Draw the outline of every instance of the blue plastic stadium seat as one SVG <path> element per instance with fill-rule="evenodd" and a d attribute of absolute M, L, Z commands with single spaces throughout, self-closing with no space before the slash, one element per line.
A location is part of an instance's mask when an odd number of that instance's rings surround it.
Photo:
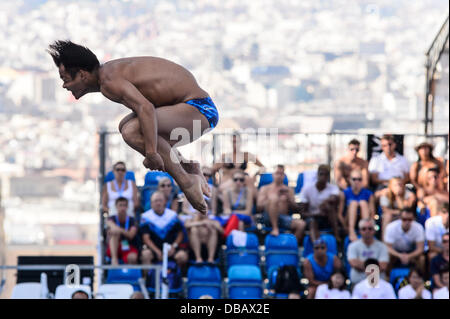
<path fill-rule="evenodd" d="M 227 247 L 225 252 L 226 258 L 226 264 L 228 268 L 234 265 L 241 265 L 245 264 L 252 265 L 259 265 L 258 239 L 256 235 L 251 233 L 247 233 L 247 238 L 245 247 L 236 247 L 233 243 L 233 233 L 227 237 L 226 244 Z"/>
<path fill-rule="evenodd" d="M 138 279 L 141 278 L 141 270 L 139 269 L 109 269 L 108 272 L 106 283 L 110 284 L 117 283 L 125 283 L 133 285 L 133 286 L 136 291 L 139 287 Z"/>
<path fill-rule="evenodd" d="M 251 265 L 235 265 L 230 267 L 228 271 L 228 297 L 231 299 L 261 299 L 263 291 L 262 287 L 262 275 L 259 267 Z"/>
<path fill-rule="evenodd" d="M 338 253 L 337 242 L 334 236 L 330 234 L 323 234 L 319 236 L 326 242 L 327 246 L 327 251 L 335 255 L 339 254 Z M 308 235 L 304 237 L 303 246 L 304 248 L 302 256 L 305 257 L 313 253 L 313 245 L 311 241 L 311 239 L 309 235 Z"/>
<path fill-rule="evenodd" d="M 189 268 L 187 278 L 188 278 L 187 287 L 187 299 L 198 299 L 202 296 L 207 295 L 211 296 L 214 299 L 220 299 L 222 294 L 222 280 L 220 271 L 218 267 L 209 265 L 194 265 Z"/>
<path fill-rule="evenodd" d="M 296 237 L 292 234 L 281 234 L 277 236 L 267 235 L 265 241 L 265 250 L 266 268 L 267 272 L 271 267 L 277 266 L 278 267 L 284 265 L 291 265 L 298 266 L 299 262 L 298 249 L 297 241 Z"/>
<path fill-rule="evenodd" d="M 125 179 L 127 180 L 131 180 L 135 182 L 136 181 L 135 177 L 135 173 L 132 171 L 127 171 L 125 175 Z M 115 179 L 113 171 L 109 171 L 106 175 L 104 179 L 104 183 L 106 183 Z"/>
<path fill-rule="evenodd" d="M 173 185 L 174 183 L 174 181 L 170 174 L 169 174 L 165 172 L 154 171 L 150 171 L 146 173 L 144 183 L 145 186 L 150 185 L 155 185 L 157 186 L 160 180 L 165 177 L 169 178 L 172 182 Z"/>
<path fill-rule="evenodd" d="M 258 184 L 258 189 L 266 185 L 268 185 L 272 183 L 273 182 L 273 178 L 272 173 L 264 173 L 260 175 L 259 186 Z M 286 185 L 290 184 L 289 183 L 287 176 L 285 175 L 283 183 Z"/>

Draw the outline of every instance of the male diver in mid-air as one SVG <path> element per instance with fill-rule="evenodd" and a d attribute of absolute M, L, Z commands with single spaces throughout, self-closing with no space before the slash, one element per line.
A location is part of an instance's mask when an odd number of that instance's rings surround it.
<path fill-rule="evenodd" d="M 143 164 L 147 169 L 166 171 L 174 178 L 193 207 L 201 213 L 206 214 L 207 206 L 203 195 L 211 196 L 209 188 L 198 163 L 186 161 L 174 147 L 190 143 L 217 125 L 219 118 L 217 109 L 206 91 L 200 88 L 192 74 L 183 67 L 165 59 L 154 57 L 132 57 L 112 60 L 101 65 L 94 53 L 87 48 L 69 41 L 57 41 L 50 45 L 48 50 L 58 68 L 63 87 L 71 92 L 76 99 L 92 92 L 100 92 L 107 98 L 115 102 L 121 103 L 133 111 L 119 123 L 119 130 L 126 143 L 145 157 Z M 171 131 L 180 128 L 187 130 L 190 135 L 189 142 L 178 138 L 175 140 L 171 139 Z M 201 124 L 200 134 L 194 132 L 194 121 Z M 177 159 L 172 161 L 171 154 Z"/>

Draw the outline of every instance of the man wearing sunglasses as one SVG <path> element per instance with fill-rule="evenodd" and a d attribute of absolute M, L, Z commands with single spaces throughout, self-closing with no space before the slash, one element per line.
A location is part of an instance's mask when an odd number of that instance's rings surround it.
<path fill-rule="evenodd" d="M 404 180 L 405 184 L 409 181 L 409 164 L 406 158 L 399 154 L 396 150 L 396 144 L 393 135 L 383 135 L 380 142 L 381 144 L 382 153 L 371 158 L 369 165 L 370 179 L 376 190 L 380 190 L 387 187 L 390 179 L 396 177 L 400 177 Z"/>
<path fill-rule="evenodd" d="M 342 157 L 335 163 L 334 168 L 334 178 L 338 187 L 342 190 L 344 190 L 350 186 L 350 175 L 351 171 L 357 169 L 361 171 L 363 179 L 362 184 L 363 187 L 369 187 L 368 161 L 365 160 L 358 156 L 360 149 L 360 143 L 357 139 L 352 139 L 348 144 L 347 154 Z"/>
<path fill-rule="evenodd" d="M 384 241 L 388 248 L 390 257 L 389 270 L 393 267 L 417 265 L 423 272 L 425 259 L 423 254 L 424 250 L 425 231 L 422 225 L 415 221 L 415 211 L 411 210 L 403 210 L 400 215 L 400 219 L 392 222 L 387 226 L 384 237 Z"/>
<path fill-rule="evenodd" d="M 389 260 L 389 256 L 387 246 L 382 242 L 375 238 L 375 223 L 373 219 L 361 219 L 358 226 L 361 238 L 351 243 L 348 247 L 347 254 L 347 258 L 350 265 L 351 266 L 350 277 L 352 284 L 356 284 L 365 279 L 365 271 L 364 262 L 370 258 L 374 258 L 378 260 L 380 269 L 380 275 L 385 278 L 385 272 L 387 268 Z"/>

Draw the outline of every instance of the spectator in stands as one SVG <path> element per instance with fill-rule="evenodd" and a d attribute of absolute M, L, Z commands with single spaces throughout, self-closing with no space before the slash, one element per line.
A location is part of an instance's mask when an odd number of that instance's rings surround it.
<path fill-rule="evenodd" d="M 382 238 L 383 236 L 387 225 L 393 221 L 398 219 L 402 210 L 409 209 L 414 209 L 416 202 L 416 197 L 414 193 L 406 188 L 404 182 L 403 178 L 393 178 L 389 181 L 388 188 L 383 189 L 380 193 L 381 195 L 379 203 L 382 210 Z"/>
<path fill-rule="evenodd" d="M 138 229 L 137 230 L 135 219 L 127 215 L 128 205 L 128 199 L 124 197 L 120 197 L 116 199 L 116 205 L 117 215 L 109 217 L 106 223 L 108 230 L 107 234 L 108 240 L 107 256 L 111 258 L 111 265 L 119 265 L 119 258 L 128 264 L 136 264 L 138 260 L 138 246 L 136 238 Z"/>
<path fill-rule="evenodd" d="M 241 149 L 242 139 L 239 133 L 234 132 L 232 137 L 233 145 L 233 152 L 230 154 L 223 154 L 220 163 L 216 163 L 213 167 L 212 171 L 213 175 L 217 172 L 221 172 L 221 179 L 219 187 L 219 194 L 221 195 L 227 189 L 232 188 L 233 184 L 232 181 L 234 173 L 238 170 L 246 172 L 250 162 L 255 164 L 260 168 L 259 173 L 264 170 L 264 166 L 255 155 L 248 152 L 242 152 Z M 246 175 L 246 184 L 256 195 L 255 180 L 256 176 L 252 177 Z"/>
<path fill-rule="evenodd" d="M 130 299 L 145 299 L 145 297 L 143 293 L 139 291 L 135 291 L 130 297 Z"/>
<path fill-rule="evenodd" d="M 436 168 L 429 168 L 426 174 L 425 186 L 417 190 L 418 204 L 419 209 L 421 214 L 426 214 L 427 208 L 431 217 L 436 216 L 438 212 L 438 206 L 442 203 L 449 203 L 449 194 L 447 190 L 443 188 L 443 184 L 439 182 L 439 170 Z"/>
<path fill-rule="evenodd" d="M 308 290 L 308 299 L 314 299 L 316 290 L 318 286 L 322 284 L 326 284 L 330 279 L 332 274 L 337 270 L 341 268 L 341 263 L 338 257 L 331 253 L 327 253 L 327 245 L 325 241 L 321 238 L 313 242 L 314 252 L 306 257 L 303 263 L 304 275 L 308 279 L 309 283 Z"/>
<path fill-rule="evenodd" d="M 434 147 L 431 143 L 425 142 L 418 145 L 415 149 L 418 154 L 418 160 L 411 165 L 410 172 L 410 178 L 411 182 L 417 190 L 425 187 L 426 183 L 426 177 L 428 169 L 433 168 L 437 169 L 439 177 L 439 179 L 442 184 L 445 176 L 445 171 L 444 166 L 442 162 L 435 158 L 432 152 Z M 441 189 L 444 189 L 443 184 Z"/>
<path fill-rule="evenodd" d="M 223 202 L 224 214 L 227 215 L 235 214 L 240 218 L 240 222 L 244 223 L 245 220 L 248 224 L 252 224 L 253 199 L 252 190 L 247 187 L 245 183 L 245 174 L 241 171 L 236 171 L 233 175 L 233 187 L 224 191 Z"/>
<path fill-rule="evenodd" d="M 190 247 L 194 254 L 196 263 L 200 263 L 204 261 L 203 255 L 206 254 L 207 262 L 214 263 L 219 241 L 219 235 L 223 233 L 223 230 L 220 223 L 217 221 L 209 218 L 202 214 L 198 213 L 193 216 L 193 218 L 188 220 L 184 224 L 187 230 Z"/>
<path fill-rule="evenodd" d="M 331 276 L 328 283 L 319 285 L 316 290 L 315 299 L 351 299 L 351 294 L 346 288 L 346 278 L 344 270 L 335 270 Z"/>
<path fill-rule="evenodd" d="M 135 215 L 135 210 L 139 208 L 140 204 L 138 198 L 138 192 L 136 184 L 134 181 L 125 179 L 126 171 L 126 166 L 124 162 L 118 162 L 113 165 L 114 180 L 110 181 L 103 185 L 102 194 L 102 210 L 112 216 L 117 214 L 115 207 L 115 202 L 117 198 L 121 197 L 125 197 L 128 201 L 128 206 L 127 215 L 134 217 Z"/>
<path fill-rule="evenodd" d="M 353 170 L 350 175 L 350 186 L 341 193 L 341 202 L 345 201 L 346 214 L 344 218 L 344 205 L 339 205 L 339 218 L 341 223 L 344 227 L 344 229 L 348 230 L 350 240 L 353 241 L 357 240 L 357 235 L 355 231 L 357 220 L 363 218 L 363 219 L 374 218 L 375 214 L 375 200 L 372 191 L 362 186 L 363 178 L 362 172 L 358 169 L 358 170 Z"/>
<path fill-rule="evenodd" d="M 342 191 L 350 187 L 350 172 L 356 169 L 361 171 L 362 176 L 362 180 L 361 185 L 365 188 L 369 187 L 369 182 L 368 161 L 367 161 L 357 156 L 360 150 L 360 143 L 357 139 L 352 139 L 348 144 L 348 150 L 346 155 L 342 157 L 335 163 L 334 168 L 334 177 L 337 185 Z"/>
<path fill-rule="evenodd" d="M 82 290 L 78 290 L 76 291 L 72 294 L 71 299 L 89 299 L 89 295 L 84 291 Z"/>
<path fill-rule="evenodd" d="M 369 170 L 371 183 L 372 183 L 377 191 L 386 187 L 387 187 L 390 179 L 396 177 L 401 177 L 406 185 L 409 179 L 409 164 L 405 157 L 396 152 L 396 144 L 393 135 L 383 135 L 381 142 L 382 153 L 376 156 L 372 157 L 369 163 Z"/>
<path fill-rule="evenodd" d="M 300 210 L 302 217 L 306 219 L 311 233 L 311 237 L 314 241 L 319 238 L 319 231 L 328 228 L 332 228 L 338 241 L 340 238 L 338 230 L 338 208 L 341 200 L 339 188 L 335 185 L 329 183 L 330 177 L 330 169 L 328 165 L 320 165 L 318 169 L 317 183 L 303 187 L 300 193 Z"/>
<path fill-rule="evenodd" d="M 425 232 L 422 225 L 415 221 L 415 212 L 411 210 L 402 210 L 399 220 L 394 221 L 388 225 L 385 232 L 384 241 L 388 248 L 390 256 L 390 263 L 389 268 L 402 266 L 402 267 L 414 265 L 418 266 L 423 272 L 425 259 L 423 254 L 424 252 L 424 246 Z"/>
<path fill-rule="evenodd" d="M 408 282 L 409 284 L 399 289 L 398 294 L 399 299 L 431 299 L 432 297 L 431 292 L 426 289 L 424 285 L 424 278 L 421 270 L 413 266 L 410 270 L 408 277 Z"/>
<path fill-rule="evenodd" d="M 448 264 L 447 266 L 442 268 L 439 273 L 440 279 L 443 285 L 441 288 L 434 290 L 433 297 L 433 299 L 444 299 L 448 300 L 449 298 L 449 271 Z"/>
<path fill-rule="evenodd" d="M 425 226 L 425 233 L 429 248 L 428 252 L 428 256 L 429 260 L 430 260 L 443 251 L 442 235 L 449 232 L 449 227 L 449 203 L 441 203 L 439 207 L 439 211 L 438 215 L 430 218 L 426 221 Z"/>
<path fill-rule="evenodd" d="M 430 274 L 431 274 L 434 287 L 439 289 L 445 286 L 440 275 L 441 269 L 446 268 L 448 272 L 449 262 L 449 234 L 447 231 L 442 237 L 442 241 L 443 249 L 441 253 L 440 253 L 431 260 L 430 267 Z"/>
<path fill-rule="evenodd" d="M 354 288 L 352 294 L 352 299 L 396 299 L 396 295 L 394 289 L 390 283 L 386 281 L 382 278 L 377 278 L 378 284 L 374 279 L 372 273 L 368 267 L 372 265 L 378 267 L 380 266 L 377 260 L 372 258 L 370 258 L 365 261 L 364 265 L 364 269 L 366 269 L 366 279 L 358 283 Z"/>
<path fill-rule="evenodd" d="M 295 200 L 294 191 L 287 186 L 283 184 L 283 182 L 285 175 L 285 169 L 283 165 L 278 165 L 273 175 L 273 181 L 272 183 L 261 188 L 258 194 L 257 203 L 257 207 L 258 211 L 263 212 L 265 225 L 272 228 L 271 235 L 278 236 L 280 228 L 285 229 L 292 230 L 299 244 L 301 243 L 305 227 L 305 223 L 303 220 L 293 219 L 290 214 L 299 210 Z"/>
<path fill-rule="evenodd" d="M 165 207 L 165 196 L 161 192 L 157 191 L 151 196 L 151 209 L 141 215 L 141 227 L 142 239 L 144 246 L 142 253 L 142 264 L 149 264 L 163 260 L 163 242 L 172 245 L 168 255 L 170 259 L 175 259 L 178 266 L 183 267 L 188 262 L 188 255 L 186 251 L 178 248 L 184 237 L 181 221 L 177 218 L 177 213 Z"/>
<path fill-rule="evenodd" d="M 159 180 L 158 185 L 158 191 L 159 191 L 164 194 L 166 201 L 166 208 L 168 208 L 176 212 L 178 211 L 178 204 L 179 206 L 177 195 L 173 190 L 173 187 L 172 182 L 169 177 L 164 177 Z"/>
<path fill-rule="evenodd" d="M 350 279 L 352 284 L 356 284 L 365 279 L 365 268 L 364 263 L 367 259 L 372 258 L 378 260 L 380 269 L 380 274 L 384 279 L 389 260 L 389 256 L 387 246 L 383 243 L 375 238 L 375 223 L 373 219 L 362 219 L 359 223 L 359 230 L 361 235 L 361 239 L 354 241 L 348 246 L 347 257 L 349 263 L 351 267 L 350 274 Z"/>

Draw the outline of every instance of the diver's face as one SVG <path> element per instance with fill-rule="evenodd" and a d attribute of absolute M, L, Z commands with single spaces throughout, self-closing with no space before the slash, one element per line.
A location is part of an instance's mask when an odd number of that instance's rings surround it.
<path fill-rule="evenodd" d="M 67 90 L 71 92 L 75 99 L 78 99 L 87 93 L 87 87 L 82 77 L 81 73 L 82 71 L 77 72 L 74 78 L 70 75 L 70 73 L 66 71 L 64 66 L 61 64 L 59 67 L 59 73 L 61 80 L 62 78 L 63 83 L 62 87 Z"/>

